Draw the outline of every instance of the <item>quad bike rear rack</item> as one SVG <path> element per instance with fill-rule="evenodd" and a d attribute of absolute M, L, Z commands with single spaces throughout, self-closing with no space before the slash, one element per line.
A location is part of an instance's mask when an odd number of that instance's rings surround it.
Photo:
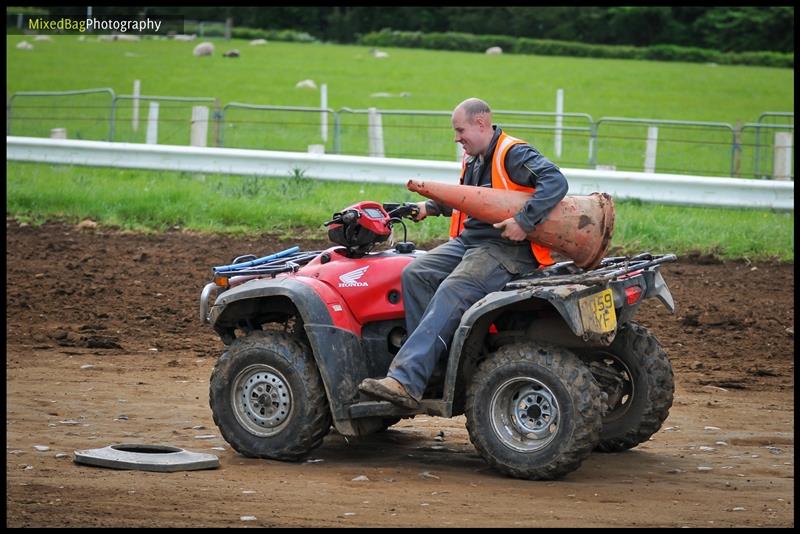
<path fill-rule="evenodd" d="M 523 289 L 538 286 L 553 286 L 565 284 L 578 284 L 587 286 L 604 285 L 617 278 L 637 271 L 641 271 L 660 264 L 677 261 L 677 256 L 673 254 L 655 255 L 645 252 L 632 257 L 624 256 L 606 257 L 600 262 L 599 267 L 590 271 L 582 271 L 571 261 L 557 263 L 547 268 L 509 282 L 504 289 Z"/>

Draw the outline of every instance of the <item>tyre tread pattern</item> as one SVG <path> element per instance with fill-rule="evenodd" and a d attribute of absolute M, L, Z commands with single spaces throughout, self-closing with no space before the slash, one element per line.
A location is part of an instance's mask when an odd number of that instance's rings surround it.
<path fill-rule="evenodd" d="M 554 480 L 576 469 L 597 445 L 602 424 L 601 411 L 602 407 L 600 389 L 588 368 L 577 356 L 562 348 L 550 345 L 532 345 L 525 343 L 517 343 L 501 347 L 480 365 L 476 374 L 477 379 L 468 389 L 466 399 L 466 424 L 471 441 L 483 458 L 496 470 L 516 478 L 536 480 Z M 488 403 L 488 399 L 479 396 L 485 382 L 490 379 L 493 372 L 502 367 L 516 364 L 522 362 L 532 362 L 546 368 L 560 378 L 570 391 L 577 412 L 574 431 L 564 442 L 551 444 L 559 449 L 554 459 L 546 465 L 534 467 L 509 465 L 497 457 L 483 432 L 493 432 L 490 428 L 481 424 L 475 413 L 476 403 Z"/>
<path fill-rule="evenodd" d="M 298 461 L 322 443 L 330 428 L 332 420 L 323 382 L 311 355 L 311 351 L 306 345 L 286 333 L 262 331 L 255 330 L 245 337 L 235 340 L 231 346 L 218 360 L 213 370 L 210 382 L 209 401 L 212 411 L 213 419 L 225 440 L 236 450 L 246 456 L 291 461 Z M 310 422 L 297 430 L 292 440 L 283 447 L 265 452 L 254 451 L 251 446 L 245 443 L 220 417 L 214 407 L 219 396 L 222 395 L 221 402 L 228 402 L 229 386 L 234 377 L 227 372 L 232 361 L 237 355 L 253 350 L 267 350 L 278 354 L 287 360 L 287 364 L 296 370 L 304 382 L 309 397 L 306 406 L 295 405 L 292 409 L 301 409 L 307 413 L 297 415 L 309 417 Z"/>
<path fill-rule="evenodd" d="M 608 439 L 601 439 L 597 447 L 598 452 L 621 452 L 634 447 L 646 441 L 659 430 L 668 416 L 673 401 L 674 383 L 672 366 L 665 351 L 657 340 L 646 328 L 635 322 L 628 322 L 618 336 L 624 338 L 624 350 L 637 356 L 643 371 L 643 376 L 647 381 L 646 387 L 649 397 L 638 426 L 630 429 L 621 436 Z"/>

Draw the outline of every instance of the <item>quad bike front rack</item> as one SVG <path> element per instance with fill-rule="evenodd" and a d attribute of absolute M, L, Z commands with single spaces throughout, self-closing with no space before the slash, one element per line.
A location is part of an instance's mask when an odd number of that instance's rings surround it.
<path fill-rule="evenodd" d="M 300 247 L 296 246 L 289 249 L 260 258 L 256 258 L 252 255 L 238 256 L 231 265 L 213 267 L 214 277 L 230 278 L 236 276 L 259 276 L 270 275 L 274 277 L 278 274 L 288 272 L 294 272 L 318 256 L 323 251 L 300 251 Z"/>

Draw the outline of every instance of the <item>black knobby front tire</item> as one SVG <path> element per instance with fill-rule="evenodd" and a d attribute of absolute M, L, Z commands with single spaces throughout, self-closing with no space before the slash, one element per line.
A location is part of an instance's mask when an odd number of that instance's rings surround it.
<path fill-rule="evenodd" d="M 603 417 L 603 425 L 597 450 L 601 452 L 620 452 L 634 447 L 646 441 L 661 428 L 668 415 L 673 402 L 674 389 L 673 370 L 667 355 L 656 338 L 644 327 L 634 322 L 629 322 L 620 329 L 611 345 L 606 349 L 590 353 L 588 363 L 593 372 L 597 371 L 595 366 L 600 365 L 606 370 L 616 374 L 621 383 L 621 390 L 609 389 L 611 404 Z M 597 376 L 603 390 L 603 376 Z"/>
<path fill-rule="evenodd" d="M 380 428 L 375 433 L 383 432 L 387 430 L 394 425 L 401 421 L 402 417 L 383 417 L 382 420 L 382 424 Z"/>
<path fill-rule="evenodd" d="M 299 460 L 321 444 L 331 425 L 331 415 L 323 383 L 309 347 L 287 334 L 275 332 L 253 331 L 243 338 L 236 339 L 216 363 L 210 379 L 209 401 L 214 421 L 226 441 L 236 450 L 244 456 L 293 461 Z"/>
<path fill-rule="evenodd" d="M 470 440 L 484 459 L 494 468 L 512 477 L 537 480 L 557 479 L 575 470 L 592 451 L 598 440 L 601 427 L 601 398 L 599 388 L 585 364 L 569 350 L 553 346 L 518 343 L 501 347 L 480 365 L 467 391 L 465 412 Z"/>

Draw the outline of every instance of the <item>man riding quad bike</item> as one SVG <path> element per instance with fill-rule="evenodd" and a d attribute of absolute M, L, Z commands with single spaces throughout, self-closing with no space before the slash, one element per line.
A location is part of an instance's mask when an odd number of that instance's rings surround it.
<path fill-rule="evenodd" d="M 673 372 L 666 353 L 648 329 L 632 320 L 643 300 L 655 297 L 674 313 L 673 299 L 659 271 L 660 264 L 676 260 L 675 256 L 644 253 L 634 256 L 606 257 L 593 269 L 578 268 L 573 261 L 563 261 L 515 280 L 472 305 L 461 318 L 457 333 L 435 369 L 417 409 L 410 409 L 370 397 L 357 389 L 364 378 L 383 378 L 406 336 L 400 272 L 422 252 L 405 240 L 378 252 L 374 247 L 389 240 L 393 226 L 415 216 L 416 205 L 360 202 L 338 213 L 327 224 L 329 237 L 336 245 L 321 251 L 302 252 L 296 247 L 260 258 L 250 255 L 236 258 L 232 264 L 214 268 L 214 278 L 201 292 L 200 319 L 212 326 L 226 346 L 211 375 L 209 400 L 214 420 L 226 441 L 244 456 L 297 461 L 322 443 L 332 424 L 345 437 L 381 432 L 402 419 L 420 414 L 447 417 L 465 414 L 470 440 L 483 458 L 496 469 L 515 478 L 555 479 L 575 470 L 592 451 L 615 452 L 635 447 L 657 432 L 667 416 L 673 400 Z"/>

